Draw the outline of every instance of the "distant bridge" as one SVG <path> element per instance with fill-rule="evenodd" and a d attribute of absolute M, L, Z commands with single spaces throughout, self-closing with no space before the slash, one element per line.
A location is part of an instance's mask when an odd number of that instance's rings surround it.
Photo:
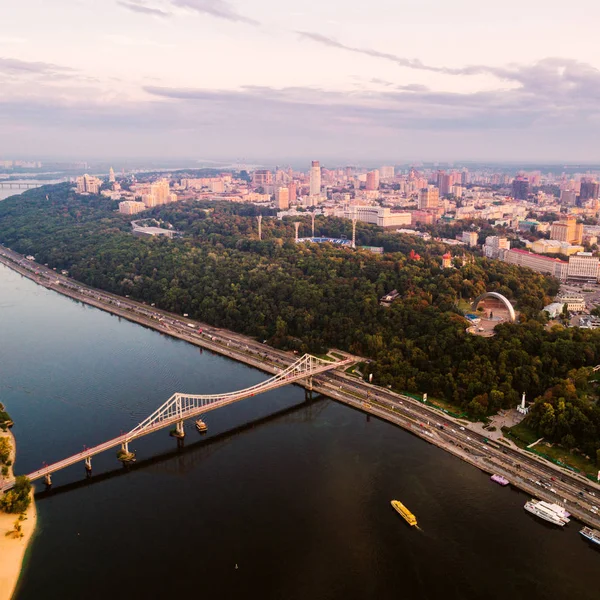
<path fill-rule="evenodd" d="M 0 181 L 0 189 L 32 189 L 44 186 L 45 185 L 60 183 L 60 180 L 52 181 L 35 181 Z"/>
<path fill-rule="evenodd" d="M 184 420 L 199 416 L 205 413 L 239 401 L 252 396 L 302 380 L 307 379 L 307 389 L 312 390 L 312 376 L 352 363 L 349 359 L 331 362 L 320 359 L 308 354 L 306 354 L 294 363 L 268 380 L 245 389 L 225 394 L 207 395 L 196 395 L 176 393 L 151 415 L 129 432 L 52 464 L 27 475 L 28 479 L 32 481 L 44 478 L 48 485 L 51 484 L 51 475 L 55 472 L 80 462 L 85 462 L 86 470 L 91 471 L 91 458 L 100 453 L 119 446 L 124 460 L 132 458 L 128 445 L 131 441 L 169 426 L 175 425 L 175 436 L 182 438 L 184 434 Z M 14 479 L 0 487 L 2 493 L 13 487 Z"/>

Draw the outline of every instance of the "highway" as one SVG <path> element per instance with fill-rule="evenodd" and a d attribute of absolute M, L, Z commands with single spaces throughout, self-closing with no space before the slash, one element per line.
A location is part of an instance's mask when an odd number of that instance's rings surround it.
<path fill-rule="evenodd" d="M 493 441 L 487 443 L 484 435 L 469 429 L 468 422 L 453 418 L 438 409 L 424 404 L 412 398 L 366 382 L 340 371 L 332 371 L 314 378 L 314 390 L 343 403 L 396 424 L 429 442 L 455 455 L 486 472 L 502 474 L 515 486 L 539 498 L 563 505 L 572 514 L 587 524 L 600 530 L 600 485 L 580 475 L 546 461 L 529 452 Z M 47 288 L 120 316 L 274 374 L 293 363 L 298 357 L 291 353 L 278 350 L 251 338 L 157 309 L 151 306 L 85 286 L 0 245 L 0 262 Z"/>

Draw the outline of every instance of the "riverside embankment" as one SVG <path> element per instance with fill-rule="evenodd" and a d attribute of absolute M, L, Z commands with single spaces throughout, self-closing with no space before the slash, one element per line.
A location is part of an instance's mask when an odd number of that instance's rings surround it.
<path fill-rule="evenodd" d="M 594 527 L 600 527 L 593 496 L 583 500 L 580 494 L 584 488 L 593 488 L 600 494 L 600 488 L 593 483 L 515 448 L 489 445 L 483 436 L 469 429 L 469 425 L 405 396 L 364 382 L 340 372 L 336 372 L 315 378 L 314 390 L 338 401 L 403 427 L 428 442 L 439 447 L 486 472 L 497 472 L 507 475 L 514 486 L 542 498 L 566 503 L 571 513 Z M 295 360 L 294 355 L 274 349 L 242 335 L 216 328 L 99 290 L 87 287 L 0 246 L 0 261 L 35 282 L 69 297 L 198 346 L 206 348 L 269 373 L 275 373 Z M 551 489 L 539 483 L 544 480 L 555 480 Z"/>
<path fill-rule="evenodd" d="M 19 515 L 0 512 L 0 600 L 10 600 L 14 594 L 22 569 L 27 549 L 35 531 L 37 516 L 32 493 L 32 500 L 25 514 L 23 520 L 19 520 Z M 7 438 L 12 446 L 11 459 L 13 466 L 16 456 L 16 446 L 15 439 L 10 430 L 6 432 L 0 431 L 0 438 Z M 18 523 L 20 531 L 16 533 L 15 528 Z M 12 467 L 11 465 L 9 476 L 12 477 Z"/>

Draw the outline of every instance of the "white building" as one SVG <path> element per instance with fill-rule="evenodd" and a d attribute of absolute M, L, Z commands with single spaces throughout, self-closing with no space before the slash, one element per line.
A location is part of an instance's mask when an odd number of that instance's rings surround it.
<path fill-rule="evenodd" d="M 503 237 L 495 236 L 488 236 L 483 247 L 484 255 L 489 258 L 498 258 L 500 249 L 510 249 L 510 242 L 507 238 Z"/>
<path fill-rule="evenodd" d="M 573 256 L 570 256 L 568 265 L 567 274 L 568 279 L 572 280 L 593 281 L 598 281 L 600 259 L 594 256 L 589 252 L 580 252 Z"/>
<path fill-rule="evenodd" d="M 355 218 L 359 221 L 376 225 L 386 228 L 393 227 L 400 227 L 406 225 L 410 225 L 412 216 L 410 212 L 392 213 L 390 208 L 386 208 L 377 206 L 348 206 L 343 213 L 343 217 L 349 219 Z"/>
<path fill-rule="evenodd" d="M 564 304 L 563 302 L 554 302 L 544 307 L 544 311 L 548 312 L 550 318 L 553 319 L 557 318 L 561 314 L 563 310 Z"/>

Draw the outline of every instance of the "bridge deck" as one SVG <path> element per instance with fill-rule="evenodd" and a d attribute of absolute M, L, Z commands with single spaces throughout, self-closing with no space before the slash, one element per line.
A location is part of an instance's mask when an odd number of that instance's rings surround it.
<path fill-rule="evenodd" d="M 185 420 L 264 392 L 284 386 L 351 363 L 350 359 L 334 362 L 327 362 L 305 354 L 303 357 L 290 366 L 267 381 L 236 392 L 218 395 L 207 395 L 175 394 L 161 407 L 135 428 L 129 432 L 78 453 L 26 475 L 30 481 L 34 481 L 106 451 Z M 0 487 L 0 492 L 5 492 L 14 485 L 14 479 Z"/>

